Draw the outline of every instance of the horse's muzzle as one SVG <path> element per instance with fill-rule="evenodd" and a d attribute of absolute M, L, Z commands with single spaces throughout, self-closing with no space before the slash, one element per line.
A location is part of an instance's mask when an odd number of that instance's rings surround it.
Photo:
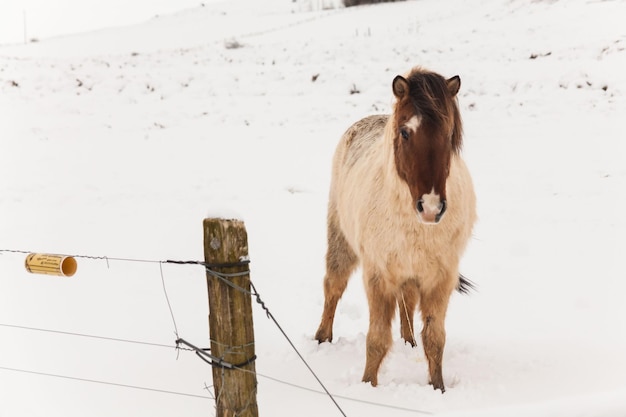
<path fill-rule="evenodd" d="M 447 203 L 445 199 L 440 200 L 438 195 L 434 196 L 431 193 L 418 200 L 416 206 L 419 219 L 426 224 L 435 224 L 440 221 L 447 209 Z"/>

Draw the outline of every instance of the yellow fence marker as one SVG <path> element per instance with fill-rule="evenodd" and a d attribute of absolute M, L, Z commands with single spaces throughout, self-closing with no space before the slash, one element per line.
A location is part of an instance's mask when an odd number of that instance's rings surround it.
<path fill-rule="evenodd" d="M 32 253 L 27 255 L 25 265 L 26 270 L 31 273 L 51 275 L 70 277 L 74 275 L 77 269 L 77 262 L 72 256 L 48 254 L 38 254 Z"/>

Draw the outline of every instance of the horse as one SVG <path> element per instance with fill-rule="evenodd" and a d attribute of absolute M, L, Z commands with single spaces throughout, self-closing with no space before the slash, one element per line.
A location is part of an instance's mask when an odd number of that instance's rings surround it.
<path fill-rule="evenodd" d="M 373 115 L 357 121 L 343 135 L 334 153 L 327 216 L 327 235 L 326 272 L 323 283 L 325 301 L 321 321 L 315 337 L 318 342 L 332 342 L 332 330 L 336 307 L 354 271 L 360 264 L 369 307 L 369 327 L 366 339 L 366 363 L 362 381 L 377 387 L 379 368 L 392 343 L 391 327 L 397 305 L 400 315 L 400 333 L 405 342 L 416 346 L 413 330 L 413 318 L 418 301 L 423 324 L 421 338 L 429 369 L 429 384 L 443 393 L 445 389 L 442 373 L 442 361 L 446 335 L 444 322 L 450 297 L 454 289 L 466 290 L 469 283 L 459 272 L 460 259 L 470 238 L 476 218 L 476 198 L 469 171 L 460 154 L 462 146 L 462 124 L 457 98 L 461 82 L 459 75 L 448 79 L 438 74 L 416 66 L 404 76 L 398 75 L 393 79 L 392 90 L 395 100 L 391 115 Z"/>

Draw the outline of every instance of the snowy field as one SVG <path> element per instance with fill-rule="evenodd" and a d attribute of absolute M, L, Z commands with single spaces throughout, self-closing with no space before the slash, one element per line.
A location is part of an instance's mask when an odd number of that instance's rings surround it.
<path fill-rule="evenodd" d="M 626 276 L 621 263 L 626 252 L 626 41 L 624 1 L 421 0 L 352 8 L 326 8 L 324 2 L 231 0 L 155 18 L 143 24 L 0 47 L 0 249 L 152 260 L 202 260 L 202 219 L 210 214 L 237 213 L 245 220 L 249 235 L 252 278 L 263 300 L 348 416 L 459 416 L 622 417 L 626 415 Z M 417 64 L 462 80 L 459 102 L 465 125 L 464 154 L 477 188 L 479 220 L 460 269 L 479 285 L 471 296 L 453 295 L 447 319 L 447 343 L 444 358 L 445 395 L 427 385 L 427 367 L 421 345 L 414 349 L 404 345 L 394 323 L 394 344 L 381 369 L 377 388 L 361 383 L 369 312 L 358 272 L 338 306 L 333 343 L 318 345 L 313 338 L 322 311 L 326 205 L 332 153 L 340 136 L 351 123 L 366 115 L 388 112 L 392 103 L 391 80 Z M 78 258 L 78 271 L 72 279 L 27 274 L 23 253 L 0 252 L 0 416 L 214 416 L 210 368 L 192 353 L 174 351 L 175 330 L 162 287 L 165 282 L 180 337 L 200 346 L 208 346 L 206 283 L 201 267 L 168 265 L 145 263 Z M 261 308 L 254 304 L 259 408 L 261 416 L 341 416 L 311 375 Z M 165 347 L 30 330 L 26 327 L 161 344 Z"/>

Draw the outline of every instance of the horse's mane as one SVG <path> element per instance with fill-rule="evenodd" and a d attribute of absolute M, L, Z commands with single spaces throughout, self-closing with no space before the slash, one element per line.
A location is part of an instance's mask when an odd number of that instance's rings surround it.
<path fill-rule="evenodd" d="M 460 151 L 462 144 L 462 122 L 457 103 L 456 97 L 451 96 L 446 80 L 439 74 L 423 70 L 419 67 L 413 69 L 406 78 L 409 85 L 409 95 L 410 99 L 417 110 L 426 120 L 436 126 L 446 126 L 452 133 L 452 149 L 456 154 Z"/>

